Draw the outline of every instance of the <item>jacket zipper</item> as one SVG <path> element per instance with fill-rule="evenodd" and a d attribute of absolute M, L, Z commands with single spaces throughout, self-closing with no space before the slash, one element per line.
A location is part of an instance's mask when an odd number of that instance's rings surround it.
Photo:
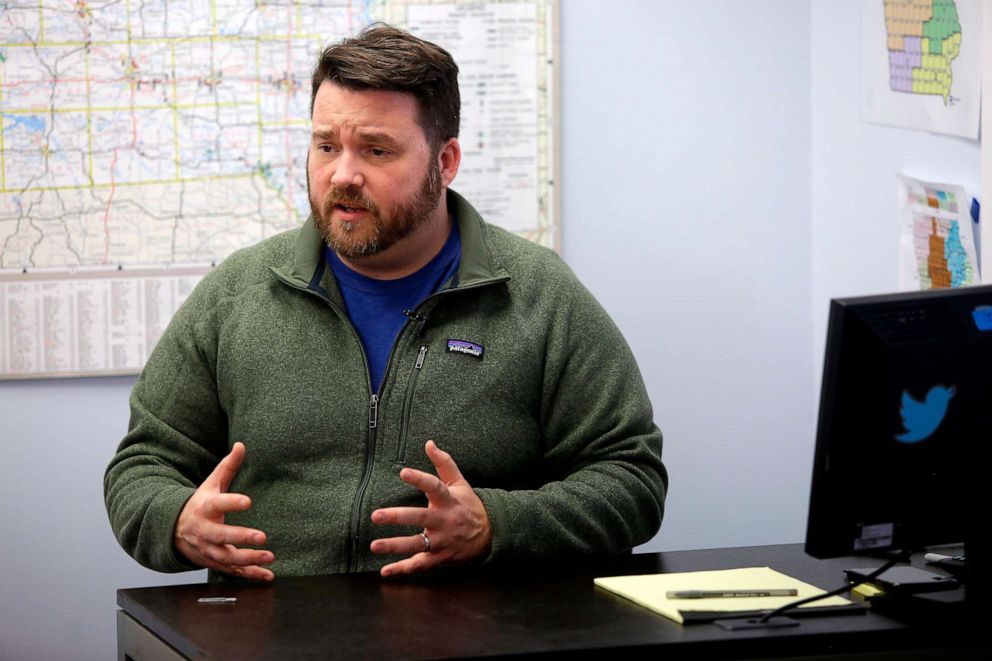
<path fill-rule="evenodd" d="M 426 345 L 422 345 L 420 349 L 413 369 L 412 369 L 404 400 L 399 441 L 395 461 L 398 463 L 404 463 L 406 443 L 413 396 L 417 379 L 423 366 L 428 348 Z"/>
<path fill-rule="evenodd" d="M 378 406 L 379 398 L 377 393 L 373 393 L 370 400 L 369 408 L 364 471 L 362 481 L 359 486 L 353 506 L 351 521 L 352 550 L 349 565 L 350 571 L 353 572 L 357 570 L 356 562 L 359 554 L 360 530 L 360 521 L 362 505 L 364 495 L 371 477 L 375 448 L 376 433 L 378 421 Z"/>
<path fill-rule="evenodd" d="M 350 522 L 351 552 L 348 562 L 349 572 L 357 572 L 357 562 L 359 550 L 362 501 L 371 478 L 372 466 L 374 460 L 379 398 L 378 393 L 372 393 L 369 405 L 366 434 L 365 463 L 362 480 L 356 493 Z M 337 314 L 344 319 L 351 330 L 359 346 L 366 369 L 366 381 L 371 391 L 371 376 L 368 365 L 368 360 L 359 336 L 350 320 L 338 307 L 332 300 L 320 292 L 305 286 L 301 286 L 279 276 L 280 280 L 289 286 L 314 296 L 321 300 Z M 390 367 L 387 361 L 386 373 Z"/>
<path fill-rule="evenodd" d="M 359 554 L 360 533 L 362 520 L 361 513 L 365 494 L 368 487 L 373 469 L 377 431 L 378 417 L 379 393 L 373 393 L 370 400 L 365 461 L 362 480 L 357 491 L 351 517 L 351 523 L 352 551 L 349 563 L 350 571 L 354 572 L 358 570 L 357 561 Z M 422 333 L 428 317 L 417 314 L 408 320 L 398 334 L 391 348 L 380 386 L 380 392 L 391 369 L 397 348 L 401 341 L 404 333 L 413 320 L 419 323 L 419 329 L 418 336 Z M 415 370 L 419 370 L 423 363 L 423 356 L 426 352 L 426 347 L 422 346 Z M 368 371 L 368 359 L 362 347 L 362 351 L 365 361 L 369 384 L 371 384 L 371 377 Z"/>
<path fill-rule="evenodd" d="M 354 572 L 358 570 L 359 545 L 361 537 L 362 511 L 363 503 L 373 470 L 379 412 L 379 393 L 372 393 L 369 408 L 365 461 L 362 480 L 356 493 L 352 511 L 351 520 L 352 553 L 349 562 L 350 571 Z M 395 354 L 404 333 L 411 322 L 407 321 L 395 340 L 390 352 L 380 385 L 380 392 L 391 369 Z M 368 381 L 371 391 L 371 376 L 369 372 L 367 356 L 362 346 L 362 354 L 365 361 Z M 423 328 L 424 319 L 421 323 L 421 333 Z M 353 331 L 357 337 L 357 332 L 352 325 Z"/>

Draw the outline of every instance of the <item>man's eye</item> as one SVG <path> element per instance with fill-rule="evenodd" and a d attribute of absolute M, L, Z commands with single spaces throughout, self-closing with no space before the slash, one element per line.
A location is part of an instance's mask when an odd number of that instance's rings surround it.
<path fill-rule="evenodd" d="M 324 153 L 332 153 L 336 151 L 333 145 L 325 144 L 317 145 L 317 151 Z"/>
<path fill-rule="evenodd" d="M 381 148 L 372 148 L 368 150 L 372 155 L 378 157 L 385 156 L 389 153 L 388 150 Z"/>

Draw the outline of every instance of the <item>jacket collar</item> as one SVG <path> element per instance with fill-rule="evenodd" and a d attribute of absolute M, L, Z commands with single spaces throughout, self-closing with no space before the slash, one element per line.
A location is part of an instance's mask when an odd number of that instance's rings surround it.
<path fill-rule="evenodd" d="M 483 220 L 476 210 L 461 196 L 452 190 L 447 189 L 447 206 L 458 224 L 461 240 L 461 261 L 455 278 L 448 288 L 465 288 L 509 280 L 509 274 L 493 262 L 493 256 L 486 239 Z M 301 286 L 319 291 L 329 298 L 340 298 L 330 269 L 326 267 L 324 256 L 324 240 L 310 215 L 298 232 L 293 251 L 292 262 L 279 269 L 273 269 L 276 275 L 293 286 Z"/>

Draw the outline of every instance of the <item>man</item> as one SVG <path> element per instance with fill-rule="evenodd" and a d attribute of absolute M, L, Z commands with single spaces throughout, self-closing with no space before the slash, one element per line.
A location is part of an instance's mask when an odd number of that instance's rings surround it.
<path fill-rule="evenodd" d="M 622 552 L 651 538 L 660 525 L 668 479 L 660 459 L 661 441 L 636 364 L 615 325 L 555 254 L 483 222 L 470 204 L 448 188 L 460 168 L 458 69 L 446 50 L 382 24 L 324 50 L 313 75 L 312 134 L 307 167 L 312 214 L 303 227 L 236 253 L 208 274 L 177 313 L 133 389 L 131 425 L 105 475 L 105 503 L 120 544 L 142 564 L 164 572 L 209 567 L 211 580 L 229 576 L 271 581 L 275 576 L 377 570 L 384 576 L 420 571 L 445 563 L 548 559 L 565 554 Z"/>

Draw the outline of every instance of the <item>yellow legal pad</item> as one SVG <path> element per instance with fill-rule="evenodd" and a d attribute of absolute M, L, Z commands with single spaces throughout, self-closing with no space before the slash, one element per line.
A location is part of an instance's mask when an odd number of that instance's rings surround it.
<path fill-rule="evenodd" d="M 595 585 L 615 593 L 681 624 L 696 619 L 693 614 L 725 613 L 728 618 L 736 614 L 773 610 L 793 601 L 822 594 L 826 591 L 767 567 L 750 567 L 722 570 L 594 578 Z M 797 589 L 797 596 L 771 597 L 731 597 L 684 599 L 670 599 L 665 594 L 670 591 L 701 590 L 766 590 L 771 589 Z M 853 606 L 852 602 L 837 595 L 799 607 L 828 607 Z"/>

